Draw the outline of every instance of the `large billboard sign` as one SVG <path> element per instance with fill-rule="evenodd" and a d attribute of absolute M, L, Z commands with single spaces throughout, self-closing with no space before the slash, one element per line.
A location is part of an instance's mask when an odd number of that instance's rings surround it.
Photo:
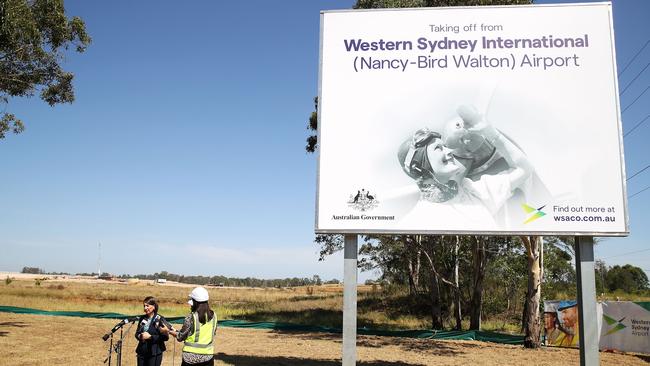
<path fill-rule="evenodd" d="M 622 236 L 628 233 L 625 179 L 611 9 L 611 3 L 559 5 L 331 11 L 321 13 L 321 47 L 319 101 L 319 164 L 316 227 L 318 233 L 417 233 L 554 234 Z"/>

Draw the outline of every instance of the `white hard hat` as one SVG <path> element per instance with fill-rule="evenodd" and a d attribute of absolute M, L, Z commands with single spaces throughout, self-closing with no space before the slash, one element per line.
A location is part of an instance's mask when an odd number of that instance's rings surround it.
<path fill-rule="evenodd" d="M 201 287 L 197 287 L 193 289 L 189 295 L 190 299 L 187 304 L 193 305 L 193 301 L 200 302 L 205 302 L 209 300 L 209 296 L 208 292 L 205 288 Z"/>

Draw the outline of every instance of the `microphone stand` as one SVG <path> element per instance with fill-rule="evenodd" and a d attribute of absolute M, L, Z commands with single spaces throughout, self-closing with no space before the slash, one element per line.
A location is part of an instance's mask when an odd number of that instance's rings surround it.
<path fill-rule="evenodd" d="M 123 326 L 125 325 L 122 321 L 111 330 L 111 332 L 106 334 L 102 339 L 107 340 L 110 336 L 110 341 L 107 359 L 103 360 L 105 364 L 108 360 L 108 366 L 112 365 L 111 364 L 112 356 L 113 349 L 116 355 L 116 366 L 121 366 L 122 347 L 123 343 L 124 335 Z M 113 348 L 113 333 L 118 329 L 120 329 L 120 339 L 116 342 Z M 127 335 L 134 322 L 130 321 L 129 320 L 129 326 L 126 331 Z"/>
<path fill-rule="evenodd" d="M 119 346 L 119 352 L 116 345 L 116 352 L 118 355 L 118 361 L 117 366 L 121 366 L 122 350 L 123 341 L 123 337 L 122 328 L 120 331 L 120 340 L 117 342 Z M 130 330 L 134 323 L 135 322 L 130 322 L 129 325 L 129 327 L 127 328 L 125 333 L 128 334 Z"/>
<path fill-rule="evenodd" d="M 108 349 L 108 355 L 106 359 L 105 359 L 103 363 L 104 363 L 108 362 L 108 366 L 111 366 L 112 353 L 113 347 L 113 333 L 111 333 L 110 336 L 110 341 Z"/>

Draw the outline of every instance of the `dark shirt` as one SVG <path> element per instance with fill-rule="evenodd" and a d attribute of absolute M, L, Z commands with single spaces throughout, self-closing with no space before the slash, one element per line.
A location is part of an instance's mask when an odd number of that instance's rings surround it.
<path fill-rule="evenodd" d="M 138 326 L 136 330 L 135 337 L 138 341 L 136 352 L 138 355 L 147 356 L 151 356 L 158 355 L 164 352 L 166 349 L 165 343 L 169 338 L 168 334 L 161 334 L 159 328 L 165 321 L 163 317 L 157 314 L 155 314 L 151 322 L 147 331 L 152 337 L 143 341 L 140 336 L 144 331 L 145 324 L 148 319 L 146 315 L 140 317 L 137 324 Z"/>

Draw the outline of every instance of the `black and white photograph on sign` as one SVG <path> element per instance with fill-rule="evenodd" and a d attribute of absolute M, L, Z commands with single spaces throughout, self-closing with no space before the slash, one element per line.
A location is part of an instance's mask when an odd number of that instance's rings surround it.
<path fill-rule="evenodd" d="M 471 223 L 477 227 L 488 229 L 498 224 L 503 227 L 508 227 L 508 220 L 514 215 L 508 214 L 524 202 L 541 202 L 549 199 L 549 194 L 536 174 L 533 166 L 522 149 L 492 125 L 471 104 L 458 107 L 458 117 L 446 122 L 441 133 L 425 128 L 418 130 L 413 137 L 402 143 L 398 152 L 398 160 L 405 173 L 414 180 L 420 191 L 418 203 L 402 221 L 407 228 L 411 222 L 426 225 L 426 221 L 439 215 L 437 219 L 449 225 L 459 222 Z"/>
<path fill-rule="evenodd" d="M 319 99 L 319 163 L 316 232 L 474 233 L 535 233 L 624 235 L 628 233 L 621 131 L 615 68 L 612 58 L 614 47 L 608 4 L 592 4 L 588 6 L 561 6 L 536 7 L 443 9 L 322 13 L 320 92 Z M 437 31 L 429 25 L 443 19 L 445 24 L 493 24 L 488 28 L 461 27 L 454 34 Z"/>

